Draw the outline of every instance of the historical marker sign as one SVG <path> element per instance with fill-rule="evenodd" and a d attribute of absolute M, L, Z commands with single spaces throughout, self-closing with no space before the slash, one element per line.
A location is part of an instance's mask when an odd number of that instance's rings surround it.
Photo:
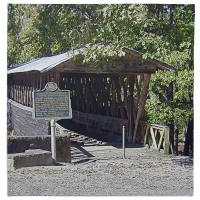
<path fill-rule="evenodd" d="M 50 83 L 47 83 L 44 89 L 40 91 L 33 91 L 33 118 L 42 119 L 71 119 L 72 117 L 72 113 L 70 95 L 70 91 L 68 90 L 60 90 L 57 86 L 57 84 L 53 82 L 48 82 Z"/>

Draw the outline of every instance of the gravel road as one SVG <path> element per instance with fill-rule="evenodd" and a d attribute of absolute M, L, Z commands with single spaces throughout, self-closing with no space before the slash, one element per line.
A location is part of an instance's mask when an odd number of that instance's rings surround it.
<path fill-rule="evenodd" d="M 163 156 L 162 152 L 158 152 L 154 150 L 146 148 L 126 148 L 126 159 L 122 160 L 122 149 L 111 146 L 83 146 L 81 147 L 72 147 L 72 163 L 59 163 L 59 166 L 46 166 L 22 168 L 8 173 L 8 195 L 11 196 L 106 196 L 127 196 L 131 195 L 140 196 L 160 196 L 164 195 L 171 196 L 189 196 L 193 195 L 193 161 L 187 157 L 173 156 Z"/>

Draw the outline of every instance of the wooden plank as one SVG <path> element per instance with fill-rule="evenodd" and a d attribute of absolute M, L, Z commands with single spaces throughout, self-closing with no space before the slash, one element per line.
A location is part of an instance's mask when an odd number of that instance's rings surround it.
<path fill-rule="evenodd" d="M 128 85 L 128 78 L 127 76 L 124 80 L 124 105 L 126 109 L 126 113 L 127 117 L 129 116 L 128 103 L 127 93 Z"/>
<path fill-rule="evenodd" d="M 22 104 L 21 98 L 22 100 L 21 96 L 22 97 L 21 89 L 21 85 L 19 85 L 19 103 Z"/>
<path fill-rule="evenodd" d="M 105 74 L 109 73 L 110 74 L 124 74 L 122 75 L 134 74 L 139 73 L 137 74 L 145 73 L 145 74 L 149 73 L 153 73 L 157 70 L 153 69 L 146 69 L 146 67 L 142 68 L 132 69 L 131 68 L 127 69 L 120 69 L 112 68 L 114 69 L 108 68 L 107 70 L 103 70 L 99 73 L 104 74 L 105 72 Z M 93 72 L 88 69 L 90 68 L 84 69 L 83 67 L 79 68 L 72 67 L 74 68 L 66 68 L 60 69 L 58 70 L 62 73 L 70 73 L 68 72 L 75 73 L 81 73 L 96 74 L 96 71 L 93 71 Z"/>
<path fill-rule="evenodd" d="M 45 85 L 45 80 L 46 82 L 45 78 L 45 74 L 42 74 L 42 88 L 40 89 L 43 89 Z"/>
<path fill-rule="evenodd" d="M 86 113 L 90 112 L 89 111 L 90 106 L 89 101 L 89 93 L 90 95 L 89 86 L 89 79 L 90 78 L 86 77 Z"/>
<path fill-rule="evenodd" d="M 19 88 L 19 95 L 20 93 L 19 98 L 19 103 L 22 104 L 22 87 L 20 83 Z"/>
<path fill-rule="evenodd" d="M 12 85 L 12 100 L 14 100 L 14 85 Z"/>
<path fill-rule="evenodd" d="M 108 116 L 99 115 L 90 113 L 86 113 L 78 111 L 73 110 L 73 116 L 72 121 L 74 121 L 78 123 L 84 124 L 88 126 L 92 126 L 101 129 L 111 132 L 113 132 L 117 133 L 122 134 L 122 126 L 128 127 L 128 120 L 126 119 L 117 118 Z"/>
<path fill-rule="evenodd" d="M 136 136 L 138 125 L 139 120 L 142 112 L 144 109 L 146 101 L 148 90 L 150 79 L 150 75 L 146 75 L 146 77 L 145 77 L 141 93 L 139 102 L 139 106 L 137 116 L 135 123 L 135 127 L 133 137 L 133 145 L 136 141 Z"/>
<path fill-rule="evenodd" d="M 19 85 L 19 81 L 18 79 L 17 88 L 17 102 L 20 103 L 20 94 Z"/>
<path fill-rule="evenodd" d="M 22 101 L 22 105 L 24 105 L 24 82 L 23 80 L 22 91 L 22 97 L 21 95 Z"/>
<path fill-rule="evenodd" d="M 167 127 L 169 126 L 165 126 L 157 124 L 151 124 L 151 126 L 161 130 L 164 128 L 162 127 Z"/>
<path fill-rule="evenodd" d="M 13 85 L 13 100 L 16 101 L 16 92 L 15 87 L 17 86 Z"/>
<path fill-rule="evenodd" d="M 19 104 L 20 102 L 20 85 L 18 85 L 17 88 L 18 98 L 17 99 Z"/>
<path fill-rule="evenodd" d="M 56 84 L 57 82 L 58 87 L 61 87 L 59 86 L 60 82 L 60 78 L 61 74 L 60 72 L 56 70 L 54 74 L 55 74 Z"/>
<path fill-rule="evenodd" d="M 117 102 L 118 106 L 120 109 L 121 116 L 124 120 L 125 118 L 124 108 L 121 98 L 121 87 L 119 83 L 119 80 L 115 79 L 116 92 L 117 96 Z"/>
<path fill-rule="evenodd" d="M 155 149 L 158 149 L 157 145 L 154 134 L 153 128 L 151 126 L 150 131 L 150 133 L 152 138 L 153 146 Z"/>
<path fill-rule="evenodd" d="M 142 85 L 144 81 L 144 74 L 139 74 L 141 75 L 137 75 L 137 80 L 136 85 L 137 91 L 136 98 L 135 102 L 136 112 L 138 112 L 139 105 L 139 101 L 141 96 Z M 138 84 L 138 80 L 139 78 L 139 82 Z"/>
<path fill-rule="evenodd" d="M 19 88 L 19 103 L 22 104 L 22 87 L 20 83 Z"/>
<path fill-rule="evenodd" d="M 64 76 L 63 78 L 62 74 L 59 82 L 59 87 L 62 91 L 63 90 L 65 89 L 65 85 L 69 84 L 66 82 L 66 77 L 64 80 Z M 71 96 L 71 95 L 70 94 L 70 96 Z"/>
<path fill-rule="evenodd" d="M 83 84 L 81 76 L 79 77 L 81 78 L 77 78 L 78 82 L 78 91 L 79 95 L 78 96 L 81 107 L 81 111 L 84 111 L 85 106 L 84 102 L 83 93 Z"/>
<path fill-rule="evenodd" d="M 16 85 L 16 102 L 18 102 L 18 85 Z"/>
<path fill-rule="evenodd" d="M 22 101 L 22 105 L 24 105 L 24 84 L 22 87 L 22 97 L 21 95 Z"/>
<path fill-rule="evenodd" d="M 41 89 L 40 88 L 40 73 L 38 71 L 37 76 L 37 90 Z"/>
<path fill-rule="evenodd" d="M 12 99 L 12 89 L 11 85 L 8 85 L 8 98 L 11 99 Z"/>
<path fill-rule="evenodd" d="M 26 101 L 27 97 L 26 98 L 27 92 L 27 86 L 25 84 L 24 89 L 24 105 L 26 106 L 27 105 Z"/>
<path fill-rule="evenodd" d="M 13 74 L 12 81 L 13 79 L 12 88 L 12 100 L 14 100 L 14 96 L 15 92 L 14 89 L 15 83 L 14 76 Z"/>
<path fill-rule="evenodd" d="M 163 125 L 162 127 L 160 126 L 156 126 L 152 125 L 150 126 L 158 130 L 163 130 Z"/>
<path fill-rule="evenodd" d="M 43 77 L 42 79 L 42 74 L 40 74 L 40 82 L 39 80 L 40 84 L 39 89 L 42 90 L 42 81 Z"/>
<path fill-rule="evenodd" d="M 37 73 L 35 71 L 33 78 L 33 87 L 35 91 L 37 88 Z"/>
<path fill-rule="evenodd" d="M 164 127 L 162 131 L 160 131 L 160 138 L 158 146 L 158 149 L 159 151 L 163 140 L 163 137 L 165 133 L 165 129 Z M 157 129 L 156 128 L 156 130 L 157 130 Z"/>
<path fill-rule="evenodd" d="M 12 99 L 12 85 L 7 86 L 11 89 L 10 90 L 9 99 Z"/>
<path fill-rule="evenodd" d="M 100 98 L 97 99 L 99 99 L 100 111 L 101 112 L 95 114 L 99 114 L 104 115 L 103 111 L 104 107 L 104 101 L 103 97 L 104 87 L 104 80 L 102 76 L 98 77 L 100 78 L 100 84 L 101 82 L 100 87 L 100 91 L 99 92 Z"/>
<path fill-rule="evenodd" d="M 52 78 L 54 83 L 55 81 L 55 79 L 51 76 L 51 72 L 49 70 L 46 74 L 47 79 L 46 82 L 47 83 L 51 81 L 52 81 Z"/>
<path fill-rule="evenodd" d="M 117 114 L 116 113 L 116 98 L 115 85 L 115 81 L 113 76 L 112 79 L 112 100 L 111 113 L 114 118 Z"/>
<path fill-rule="evenodd" d="M 134 101 L 133 102 L 133 97 L 134 81 L 134 77 L 130 76 L 128 78 L 129 87 L 128 102 L 129 115 L 127 116 L 129 116 L 128 119 L 128 140 L 130 144 L 132 142 L 133 134 L 134 127 L 135 123 L 134 122 L 133 107 Z"/>
<path fill-rule="evenodd" d="M 29 96 L 29 86 L 27 87 L 26 96 L 26 103 L 28 107 L 30 107 Z"/>
<path fill-rule="evenodd" d="M 104 103 L 105 113 L 108 117 L 109 113 L 108 98 L 109 94 L 108 93 L 108 85 L 107 78 L 108 77 L 104 78 Z"/>
<path fill-rule="evenodd" d="M 30 87 L 29 94 L 30 107 L 34 106 L 33 105 L 32 96 L 33 87 Z"/>
<path fill-rule="evenodd" d="M 10 100 L 11 98 L 11 89 L 10 85 L 7 85 L 7 96 Z"/>
<path fill-rule="evenodd" d="M 16 101 L 16 85 L 14 85 L 14 101 Z"/>

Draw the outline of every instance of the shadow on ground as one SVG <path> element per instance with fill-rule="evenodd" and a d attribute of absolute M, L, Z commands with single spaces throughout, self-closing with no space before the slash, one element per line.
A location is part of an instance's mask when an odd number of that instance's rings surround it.
<path fill-rule="evenodd" d="M 189 166 L 193 166 L 193 158 L 188 156 L 180 156 L 182 157 L 178 156 L 174 158 L 173 157 L 172 161 L 177 164 L 183 166 L 181 165 Z"/>
<path fill-rule="evenodd" d="M 80 124 L 75 124 L 75 125 L 68 120 L 60 120 L 58 123 L 65 128 L 69 130 L 70 130 L 71 136 L 72 146 L 78 146 L 76 145 L 82 146 L 86 146 L 84 145 L 90 146 L 88 145 L 95 146 L 113 146 L 120 149 L 121 147 L 122 149 L 122 135 L 111 133 L 101 130 L 97 130 L 97 129 Z M 139 148 L 143 147 L 143 144 L 135 144 L 135 145 L 128 143 L 127 137 L 125 142 L 126 148 Z"/>

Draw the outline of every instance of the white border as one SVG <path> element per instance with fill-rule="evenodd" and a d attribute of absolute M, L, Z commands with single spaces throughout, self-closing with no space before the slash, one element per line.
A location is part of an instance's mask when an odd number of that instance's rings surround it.
<path fill-rule="evenodd" d="M 153 0 L 155 1 L 149 0 L 101 0 L 102 1 L 96 0 L 95 2 L 90 0 L 41 0 L 11 0 L 9 1 L 1 0 L 0 12 L 1 14 L 1 32 L 0 42 L 1 46 L 0 50 L 1 64 L 1 68 L 0 78 L 2 87 L 1 90 L 1 94 L 2 96 L 0 105 L 1 121 L 1 135 L 2 139 L 0 140 L 1 144 L 1 153 L 2 157 L 1 160 L 4 161 L 1 166 L 1 197 L 7 198 L 7 166 L 6 168 L 7 160 L 7 146 L 5 141 L 7 140 L 7 134 L 5 134 L 7 130 L 6 121 L 7 116 L 6 113 L 6 107 L 7 101 L 6 88 L 7 84 L 6 80 L 7 74 L 7 59 L 6 61 L 7 55 L 7 3 L 20 3 L 31 4 L 29 3 L 38 4 L 50 4 L 54 3 L 59 4 L 59 3 L 68 4 L 74 4 L 78 3 L 87 4 L 92 4 L 96 3 L 100 4 L 123 3 L 149 3 L 156 4 L 154 3 L 177 4 L 195 4 L 196 9 L 195 16 L 195 51 L 194 55 L 195 61 L 195 68 L 194 91 L 194 106 L 195 110 L 194 114 L 195 118 L 194 125 L 195 138 L 194 143 L 194 181 L 195 187 L 193 199 L 199 199 L 200 193 L 199 187 L 200 183 L 199 168 L 200 170 L 200 159 L 199 157 L 200 147 L 199 143 L 200 139 L 200 126 L 198 126 L 200 119 L 199 115 L 200 111 L 200 79 L 198 75 L 200 74 L 200 36 L 200 26 L 199 28 L 200 20 L 200 0 Z M 143 199 L 158 199 L 161 197 L 138 197 L 134 196 L 126 197 L 108 197 L 104 196 L 103 198 L 108 199 Z M 39 199 L 43 198 L 50 199 L 57 199 L 58 197 L 48 197 L 20 197 L 20 199 Z M 68 197 L 67 198 L 72 199 L 91 199 L 94 197 Z M 178 199 L 192 199 L 190 197 L 178 197 Z M 177 197 L 170 197 L 170 199 L 177 199 Z M 95 197 L 95 199 L 100 199 L 103 197 Z M 9 197 L 10 200 L 14 197 Z M 66 198 L 66 197 L 59 197 L 59 198 Z M 162 198 L 168 198 L 167 196 Z"/>

